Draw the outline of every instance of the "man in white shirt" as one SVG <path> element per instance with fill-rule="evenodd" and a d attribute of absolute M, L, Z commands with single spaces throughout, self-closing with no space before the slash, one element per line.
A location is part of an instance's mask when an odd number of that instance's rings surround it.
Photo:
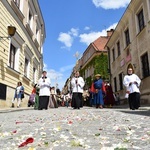
<path fill-rule="evenodd" d="M 129 99 L 128 97 L 129 103 L 129 105 L 130 109 L 134 110 L 139 108 L 140 106 L 140 92 L 139 88 L 141 81 L 139 77 L 135 74 L 134 75 L 133 70 L 132 68 L 128 68 L 128 73 L 129 74 L 125 75 L 123 82 L 123 83 L 127 90 L 129 94 Z"/>
<path fill-rule="evenodd" d="M 47 72 L 45 71 L 42 72 L 42 77 L 39 79 L 38 84 L 40 89 L 39 94 L 39 108 L 37 109 L 41 110 L 44 109 L 48 109 L 49 100 L 50 92 L 50 80 L 47 76 Z"/>
<path fill-rule="evenodd" d="M 85 84 L 85 83 L 82 77 L 78 75 L 80 74 L 79 73 L 77 70 L 74 74 L 74 76 L 71 81 L 72 91 L 73 94 L 72 99 L 71 106 L 75 109 L 80 109 L 80 107 L 83 107 L 83 99 L 82 101 L 83 88 Z"/>

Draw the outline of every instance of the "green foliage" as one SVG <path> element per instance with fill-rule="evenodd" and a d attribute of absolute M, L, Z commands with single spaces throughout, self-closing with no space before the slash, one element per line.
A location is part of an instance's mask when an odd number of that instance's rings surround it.
<path fill-rule="evenodd" d="M 100 54 L 102 55 L 96 56 L 95 61 L 94 69 L 95 67 L 94 71 L 94 74 L 99 74 L 97 73 L 101 74 L 101 75 L 103 79 L 107 79 L 109 77 L 108 70 L 108 56 L 103 54 L 104 53 Z"/>
<path fill-rule="evenodd" d="M 109 78 L 108 69 L 108 56 L 106 54 L 102 53 L 101 54 L 94 57 L 84 68 L 80 70 L 80 73 L 83 77 L 86 69 L 87 70 L 89 67 L 93 67 L 94 69 L 94 75 L 97 74 L 101 74 L 101 76 L 104 80 Z M 86 83 L 88 87 L 90 87 L 92 82 L 92 77 L 88 77 L 87 79 L 86 77 Z"/>

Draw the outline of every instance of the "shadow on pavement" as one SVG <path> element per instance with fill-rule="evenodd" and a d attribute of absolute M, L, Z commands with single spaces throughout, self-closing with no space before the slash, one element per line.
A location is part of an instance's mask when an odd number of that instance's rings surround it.
<path fill-rule="evenodd" d="M 131 114 L 140 115 L 149 116 L 150 118 L 150 110 L 123 110 L 125 111 L 120 110 L 120 112 Z"/>

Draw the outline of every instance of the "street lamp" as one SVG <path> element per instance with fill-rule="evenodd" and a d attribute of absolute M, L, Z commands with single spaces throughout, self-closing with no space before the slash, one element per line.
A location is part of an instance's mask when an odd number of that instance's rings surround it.
<path fill-rule="evenodd" d="M 8 35 L 9 36 L 5 37 L 0 36 L 0 40 L 5 39 L 7 39 L 15 35 L 16 29 L 16 27 L 12 26 L 8 26 L 7 29 Z"/>

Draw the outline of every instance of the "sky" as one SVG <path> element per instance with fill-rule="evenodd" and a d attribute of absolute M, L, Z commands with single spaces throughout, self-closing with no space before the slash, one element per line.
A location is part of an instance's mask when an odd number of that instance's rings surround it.
<path fill-rule="evenodd" d="M 51 86 L 56 86 L 56 83 L 61 91 L 64 86 L 66 81 L 70 76 L 74 66 L 75 66 L 77 59 L 79 59 L 90 43 L 96 40 L 98 37 L 107 35 L 107 30 L 114 29 L 121 18 L 131 0 L 57 0 L 38 0 L 41 10 L 45 24 L 46 38 L 44 42 L 43 49 L 43 54 L 44 66 L 43 70 L 47 70 L 47 75 L 51 80 Z"/>

